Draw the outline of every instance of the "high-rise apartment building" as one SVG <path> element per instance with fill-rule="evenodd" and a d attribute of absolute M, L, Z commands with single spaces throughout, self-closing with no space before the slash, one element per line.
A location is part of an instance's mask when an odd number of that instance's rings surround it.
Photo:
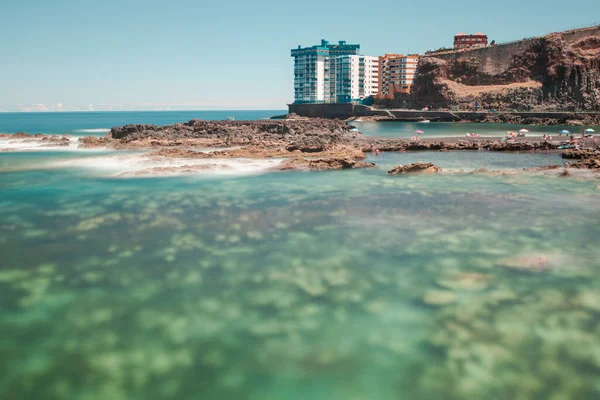
<path fill-rule="evenodd" d="M 339 56 L 336 62 L 336 97 L 335 102 L 340 103 L 348 103 L 352 102 L 357 103 L 362 102 L 366 97 L 378 95 L 378 57 L 357 55 L 347 55 L 343 56 Z"/>
<path fill-rule="evenodd" d="M 379 96 L 386 97 L 393 97 L 393 94 L 398 92 L 403 93 L 410 93 L 418 63 L 419 56 L 416 54 L 409 55 L 395 54 L 387 54 L 379 57 L 379 89 L 378 87 Z"/>
<path fill-rule="evenodd" d="M 358 55 L 360 50 L 360 45 L 356 44 L 348 44 L 344 41 L 341 41 L 336 44 L 329 44 L 327 40 L 322 40 L 320 45 L 302 48 L 300 45 L 297 49 L 291 49 L 291 55 L 294 59 L 294 97 L 295 103 L 332 103 L 337 101 L 337 63 L 339 56 L 352 55 Z"/>

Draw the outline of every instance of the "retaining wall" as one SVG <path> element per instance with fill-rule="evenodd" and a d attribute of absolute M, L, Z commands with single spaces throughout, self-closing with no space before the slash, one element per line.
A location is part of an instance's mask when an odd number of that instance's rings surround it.
<path fill-rule="evenodd" d="M 527 49 L 535 38 L 534 38 L 477 49 L 446 52 L 428 54 L 428 56 L 434 57 L 446 60 L 452 60 L 460 58 L 477 58 L 481 62 L 478 72 L 494 75 L 500 74 L 510 66 L 513 56 Z M 592 27 L 558 33 L 566 42 L 573 42 L 589 36 L 600 36 L 600 26 Z"/>
<path fill-rule="evenodd" d="M 477 121 L 484 121 L 488 116 L 504 114 L 526 118 L 561 119 L 577 119 L 583 115 L 600 116 L 600 112 L 499 112 L 495 113 L 483 112 L 455 111 L 456 112 L 442 111 L 398 110 L 390 110 L 374 109 L 361 105 L 356 105 L 345 103 L 340 104 L 292 104 L 288 105 L 290 113 L 294 113 L 300 116 L 315 118 L 342 119 L 347 119 L 352 117 L 375 116 L 389 117 L 390 120 L 407 121 L 413 121 L 427 119 L 432 121 L 449 122 L 462 120 Z"/>

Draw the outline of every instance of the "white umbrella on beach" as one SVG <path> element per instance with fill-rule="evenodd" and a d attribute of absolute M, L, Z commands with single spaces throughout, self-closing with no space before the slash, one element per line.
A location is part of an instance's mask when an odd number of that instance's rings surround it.
<path fill-rule="evenodd" d="M 587 133 L 595 133 L 594 129 L 588 128 L 587 130 L 586 128 L 584 132 Z"/>
<path fill-rule="evenodd" d="M 526 129 L 521 129 L 520 128 L 519 133 L 528 133 L 530 132 Z"/>

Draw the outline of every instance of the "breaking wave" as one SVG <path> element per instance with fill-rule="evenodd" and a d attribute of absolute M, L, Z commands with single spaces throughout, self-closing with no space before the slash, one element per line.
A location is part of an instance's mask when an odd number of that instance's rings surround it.
<path fill-rule="evenodd" d="M 268 160 L 246 159 L 203 159 L 199 160 L 174 158 L 168 159 L 157 159 L 146 153 L 136 154 L 114 154 L 102 156 L 80 158 L 50 162 L 47 167 L 56 168 L 68 168 L 85 169 L 89 171 L 93 171 L 102 176 L 111 177 L 141 177 L 164 176 L 195 174 L 224 175 L 241 175 L 263 173 L 278 165 L 282 161 L 273 159 Z"/>

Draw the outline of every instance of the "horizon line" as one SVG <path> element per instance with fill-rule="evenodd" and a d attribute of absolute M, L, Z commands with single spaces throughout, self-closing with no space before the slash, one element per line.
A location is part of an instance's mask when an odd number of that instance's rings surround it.
<path fill-rule="evenodd" d="M 70 113 L 85 113 L 108 112 L 170 112 L 193 111 L 285 111 L 285 108 L 218 108 L 213 109 L 142 109 L 120 110 L 64 110 L 66 111 L 59 110 L 37 111 L 4 111 L 0 110 L 0 114 L 24 114 L 28 113 L 33 114 L 38 114 L 63 113 L 61 114 Z"/>

